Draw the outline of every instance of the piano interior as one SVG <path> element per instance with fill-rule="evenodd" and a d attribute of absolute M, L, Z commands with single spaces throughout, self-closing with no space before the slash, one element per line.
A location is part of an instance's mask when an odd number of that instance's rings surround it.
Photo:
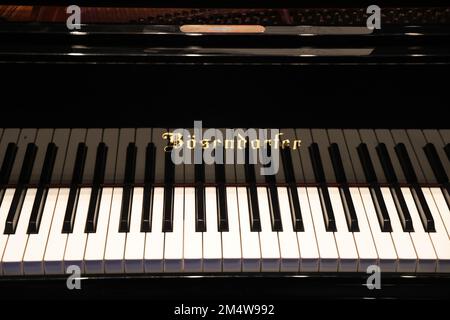
<path fill-rule="evenodd" d="M 65 288 L 66 279 L 76 270 L 84 298 L 121 296 L 167 300 L 194 297 L 211 301 L 222 299 L 297 301 L 303 299 L 449 299 L 450 293 L 450 141 L 448 79 L 450 68 L 450 6 L 438 1 L 379 1 L 381 28 L 367 26 L 377 9 L 368 10 L 366 3 L 311 3 L 263 2 L 258 6 L 245 1 L 207 7 L 173 1 L 155 5 L 116 1 L 81 1 L 78 8 L 64 1 L 13 1 L 0 7 L 0 65 L 2 76 L 2 112 L 0 128 L 0 297 L 33 297 L 44 289 L 48 296 L 72 298 L 77 290 Z M 220 162 L 206 163 L 206 146 L 221 144 L 217 134 L 225 134 L 227 128 L 241 129 L 230 141 L 243 142 Z M 178 147 L 166 136 L 183 127 L 185 160 L 174 165 L 173 151 Z M 277 132 L 270 143 L 251 141 L 252 128 Z M 269 151 L 270 163 L 250 162 L 253 146 Z M 261 170 L 277 162 L 278 170 L 265 176 Z M 212 141 L 199 139 L 212 127 Z M 200 150 L 199 163 L 191 149 Z M 150 287 L 164 288 L 152 293 Z"/>

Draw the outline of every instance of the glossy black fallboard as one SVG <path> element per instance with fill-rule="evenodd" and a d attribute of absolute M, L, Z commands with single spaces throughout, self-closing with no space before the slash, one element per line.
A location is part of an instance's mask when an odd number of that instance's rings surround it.
<path fill-rule="evenodd" d="M 147 126 L 174 127 L 180 126 L 193 127 L 193 120 L 204 120 L 204 127 L 331 127 L 418 128 L 449 128 L 449 123 L 445 115 L 449 100 L 447 79 L 450 69 L 449 65 L 433 64 L 389 64 L 385 65 L 329 64 L 188 64 L 112 64 L 78 63 L 50 64 L 28 63 L 3 63 L 1 67 L 2 73 L 2 114 L 0 121 L 1 127 L 131 127 Z"/>

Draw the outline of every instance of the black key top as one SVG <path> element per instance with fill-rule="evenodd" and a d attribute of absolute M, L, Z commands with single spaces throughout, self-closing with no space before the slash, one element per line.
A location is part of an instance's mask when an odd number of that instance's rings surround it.
<path fill-rule="evenodd" d="M 286 181 L 288 184 L 287 189 L 290 208 L 291 213 L 293 221 L 293 230 L 297 232 L 304 231 L 304 227 L 301 212 L 298 195 L 296 184 L 295 175 L 292 162 L 291 152 L 289 147 L 288 147 L 281 150 L 281 155 L 285 176 Z"/>
<path fill-rule="evenodd" d="M 173 215 L 174 193 L 174 186 L 173 188 L 174 181 L 175 169 L 174 164 L 171 158 L 171 153 L 166 151 L 165 156 L 165 179 L 164 194 L 163 217 L 163 225 L 162 232 L 173 232 Z"/>
<path fill-rule="evenodd" d="M 245 159 L 245 163 L 244 165 L 246 182 L 248 185 L 246 189 L 247 193 L 248 206 L 249 210 L 250 228 L 252 232 L 261 232 L 261 225 L 259 207 L 256 183 L 255 169 L 254 165 L 251 160 L 251 153 L 249 147 L 249 142 L 246 145 Z"/>
<path fill-rule="evenodd" d="M 205 193 L 205 189 L 204 185 L 205 181 L 205 169 L 203 160 L 201 164 L 195 164 L 195 184 L 196 182 L 195 191 L 195 197 L 196 219 L 196 232 L 206 232 L 206 212 Z"/>
<path fill-rule="evenodd" d="M 133 187 L 135 174 L 136 162 L 137 149 L 134 143 L 130 143 L 127 148 L 126 162 L 125 166 L 124 185 L 122 198 L 121 209 L 120 221 L 119 228 L 119 232 L 129 232 L 131 215 L 132 204 L 133 194 Z"/>
<path fill-rule="evenodd" d="M 384 143 L 377 144 L 376 150 L 386 177 L 390 185 L 390 191 L 394 201 L 395 206 L 399 216 L 402 227 L 405 232 L 414 232 L 412 220 L 405 200 L 400 188 L 388 151 Z"/>
<path fill-rule="evenodd" d="M 92 233 L 96 232 L 97 223 L 102 193 L 102 185 L 103 185 L 106 167 L 107 154 L 108 148 L 103 142 L 98 145 L 95 164 L 93 184 L 90 199 L 85 230 L 86 233 Z"/>
<path fill-rule="evenodd" d="M 216 191 L 217 210 L 218 218 L 218 232 L 225 232 L 229 231 L 228 219 L 227 208 L 227 200 L 225 184 L 225 168 L 224 164 L 220 164 L 216 163 L 215 166 L 215 179 L 217 184 Z"/>
<path fill-rule="evenodd" d="M 81 185 L 84 170 L 87 153 L 87 146 L 83 143 L 79 143 L 77 149 L 76 157 L 73 171 L 67 206 L 63 223 L 62 233 L 71 233 L 73 230 L 77 206 L 80 190 L 80 183 Z"/>
<path fill-rule="evenodd" d="M 5 188 L 9 181 L 9 179 L 14 163 L 17 152 L 17 145 L 14 143 L 9 143 L 6 150 L 2 165 L 0 171 L 0 205 L 2 203 L 6 189 Z"/>
<path fill-rule="evenodd" d="M 435 147 L 432 143 L 429 143 L 423 148 L 431 167 L 435 176 L 437 180 L 440 184 L 445 184 L 449 182 L 449 180 Z"/>
<path fill-rule="evenodd" d="M 350 191 L 348 185 L 347 180 L 340 153 L 338 145 L 334 143 L 330 145 L 329 150 L 330 155 L 337 182 L 340 184 L 339 190 L 341 199 L 343 206 L 349 232 L 359 232 L 359 227 L 355 208 L 352 200 Z"/>
<path fill-rule="evenodd" d="M 14 234 L 16 229 L 19 218 L 27 190 L 27 185 L 30 179 L 37 151 L 37 146 L 33 143 L 29 143 L 26 150 L 20 173 L 17 188 L 16 188 L 8 215 L 6 219 L 5 229 L 4 234 Z"/>
<path fill-rule="evenodd" d="M 410 188 L 412 195 L 420 216 L 424 228 L 426 232 L 435 232 L 434 221 L 432 215 L 422 191 L 418 183 L 417 177 L 408 154 L 405 145 L 402 143 L 400 143 L 395 146 L 395 150 L 403 171 L 407 180 L 411 184 Z"/>
<path fill-rule="evenodd" d="M 317 143 L 312 143 L 309 147 L 309 152 L 311 160 L 316 181 L 319 185 L 318 184 L 318 189 L 320 201 L 325 223 L 326 231 L 333 232 L 337 231 L 335 219 L 328 190 L 326 185 L 325 176 L 319 149 Z"/>
<path fill-rule="evenodd" d="M 362 143 L 357 147 L 358 154 L 362 165 L 366 180 L 369 184 L 369 188 L 371 196 L 377 215 L 381 230 L 384 232 L 392 232 L 392 228 L 390 218 L 388 212 L 375 172 L 366 144 Z"/>
<path fill-rule="evenodd" d="M 153 200 L 154 190 L 153 186 L 155 179 L 155 163 L 156 151 L 154 143 L 148 143 L 146 150 L 145 170 L 144 183 L 144 195 L 143 202 L 142 215 L 141 232 L 151 232 L 152 226 L 152 219 L 151 210 L 153 206 Z"/>
<path fill-rule="evenodd" d="M 30 217 L 27 233 L 38 233 L 40 222 L 42 217 L 43 211 L 46 201 L 50 183 L 56 158 L 57 150 L 57 146 L 53 143 L 49 143 L 46 153 L 41 174 L 39 184 L 33 205 Z"/>

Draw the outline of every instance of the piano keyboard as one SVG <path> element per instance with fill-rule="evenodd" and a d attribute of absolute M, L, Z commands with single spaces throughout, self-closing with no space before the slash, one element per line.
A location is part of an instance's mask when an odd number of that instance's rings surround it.
<path fill-rule="evenodd" d="M 174 165 L 164 148 L 166 142 L 160 137 L 168 129 L 132 129 L 0 129 L 0 274 L 4 276 L 64 274 L 67 266 L 76 265 L 86 274 L 277 272 L 305 273 L 316 272 L 365 272 L 369 265 L 379 265 L 382 272 L 413 273 L 450 273 L 450 130 L 396 130 L 280 129 L 286 139 L 303 141 L 298 149 L 280 149 L 282 165 L 275 176 L 259 176 L 259 164 L 196 164 Z"/>

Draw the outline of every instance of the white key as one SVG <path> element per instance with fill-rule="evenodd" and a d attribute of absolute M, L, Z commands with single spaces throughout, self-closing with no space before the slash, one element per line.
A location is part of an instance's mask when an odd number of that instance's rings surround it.
<path fill-rule="evenodd" d="M 290 210 L 288 193 L 287 192 L 287 188 L 283 187 L 277 187 L 280 207 L 280 212 L 283 230 L 283 231 L 278 232 L 281 260 L 280 271 L 290 272 L 299 271 L 300 264 L 300 260 L 299 249 L 297 241 L 297 236 L 293 229 L 292 218 L 292 214 Z M 304 215 L 303 211 L 301 215 Z"/>
<path fill-rule="evenodd" d="M 151 137 L 152 133 L 150 128 L 140 128 L 136 130 L 136 140 L 137 154 L 136 158 L 135 181 L 137 183 L 143 183 L 144 181 L 145 166 L 146 150 L 147 146 L 151 141 Z"/>
<path fill-rule="evenodd" d="M 307 192 L 309 200 L 310 208 L 317 240 L 320 259 L 319 271 L 326 272 L 338 271 L 339 257 L 336 245 L 334 233 L 326 231 L 320 200 L 317 188 L 313 187 L 308 187 Z"/>
<path fill-rule="evenodd" d="M 261 253 L 261 271 L 270 271 L 274 272 L 280 270 L 280 253 L 278 240 L 278 236 L 277 232 L 272 231 L 267 189 L 264 187 L 258 187 L 257 189 L 259 209 L 260 213 L 261 225 L 260 239 Z"/>
<path fill-rule="evenodd" d="M 15 184 L 18 182 L 24 158 L 25 158 L 26 150 L 29 143 L 34 143 L 36 136 L 37 129 L 28 128 L 26 129 L 21 129 L 17 144 L 17 151 L 14 163 L 11 172 L 9 183 L 11 184 Z"/>
<path fill-rule="evenodd" d="M 252 232 L 250 228 L 250 224 L 247 191 L 245 187 L 237 187 L 238 204 L 240 227 L 241 232 L 242 252 L 242 272 L 257 272 L 261 271 L 261 261 L 260 240 L 258 232 Z"/>
<path fill-rule="evenodd" d="M 358 272 L 366 272 L 368 267 L 372 265 L 378 264 L 378 258 L 377 250 L 375 246 L 373 235 L 369 226 L 367 219 L 365 210 L 361 200 L 358 188 L 349 188 L 354 206 L 355 207 L 356 215 L 358 220 L 359 232 L 353 232 L 353 234 L 359 257 L 359 261 Z"/>
<path fill-rule="evenodd" d="M 102 134 L 103 130 L 96 128 L 92 128 L 87 130 L 86 137 L 87 155 L 86 153 L 85 165 L 83 173 L 83 183 L 92 184 L 95 168 L 95 163 L 98 145 L 102 140 Z M 110 153 L 110 146 L 108 145 L 107 159 L 114 157 L 114 154 Z M 74 155 L 74 159 L 76 159 L 76 151 L 77 147 L 75 145 Z M 68 169 L 73 170 L 73 165 Z"/>
<path fill-rule="evenodd" d="M 14 195 L 15 189 L 11 188 L 5 189 L 5 193 L 0 208 L 0 257 L 3 257 L 4 250 L 6 246 L 8 238 L 8 234 L 4 234 L 4 232 L 6 220 L 12 200 Z M 0 275 L 2 271 L 2 265 L 0 262 Z"/>
<path fill-rule="evenodd" d="M 184 239 L 183 243 L 184 249 L 183 248 L 184 268 L 184 272 L 202 272 L 202 258 L 203 254 L 202 243 L 202 232 L 196 232 L 195 229 L 196 222 L 195 215 L 195 188 L 185 188 L 184 201 Z"/>
<path fill-rule="evenodd" d="M 223 272 L 237 272 L 241 271 L 241 245 L 239 221 L 238 204 L 237 196 L 237 192 L 236 188 L 232 187 L 226 187 L 227 200 L 227 204 L 228 220 L 229 231 L 225 232 L 222 232 L 223 263 Z"/>
<path fill-rule="evenodd" d="M 122 188 L 114 188 L 113 195 L 109 217 L 104 260 L 105 273 L 123 273 L 124 269 L 124 252 L 126 237 L 126 233 L 122 232 L 119 232 L 122 196 L 123 190 Z"/>
<path fill-rule="evenodd" d="M 93 273 L 95 274 L 104 273 L 104 257 L 108 225 L 113 193 L 113 188 L 103 188 L 98 216 L 96 231 L 95 233 L 89 233 L 86 246 L 84 258 L 84 268 L 86 273 Z"/>
<path fill-rule="evenodd" d="M 319 271 L 319 263 L 320 259 L 314 227 L 314 224 L 312 219 L 307 190 L 303 187 L 301 188 L 297 188 L 304 227 L 304 232 L 296 232 L 297 236 L 299 249 L 300 253 L 300 267 L 302 272 L 314 272 Z"/>
<path fill-rule="evenodd" d="M 391 222 L 392 230 L 391 234 L 393 242 L 394 243 L 398 258 L 397 272 L 415 272 L 417 267 L 417 255 L 409 233 L 403 231 L 395 205 L 389 188 L 381 188 L 381 190 Z M 367 189 L 360 189 L 366 204 L 371 201 L 370 193 Z M 369 206 L 365 205 L 367 209 Z"/>
<path fill-rule="evenodd" d="M 60 188 L 59 191 L 50 231 L 46 247 L 44 258 L 44 270 L 46 274 L 64 274 L 63 264 L 64 252 L 66 246 L 67 234 L 61 232 L 62 230 L 65 212 L 67 205 L 69 192 L 69 188 Z"/>
<path fill-rule="evenodd" d="M 58 176 L 54 175 L 52 182 L 58 183 L 60 178 L 62 183 L 70 183 L 72 178 L 75 162 L 78 145 L 80 143 L 84 143 L 86 135 L 87 129 L 71 129 L 70 136 L 67 147 L 65 158 L 60 159 L 59 148 L 58 151 L 57 158 L 55 162 L 55 174 L 59 169 L 59 160 L 63 163 L 62 176 Z M 88 150 L 88 154 L 95 151 L 96 146 L 94 146 Z"/>
<path fill-rule="evenodd" d="M 206 232 L 203 233 L 203 268 L 204 272 L 218 272 L 222 271 L 222 247 L 221 234 L 218 230 L 217 204 L 216 193 L 216 189 L 212 187 L 207 187 L 205 190 L 206 214 Z"/>
<path fill-rule="evenodd" d="M 143 263 L 144 259 L 145 239 L 146 233 L 140 231 L 141 226 L 143 195 L 143 188 L 139 187 L 140 188 L 134 188 L 133 193 L 132 207 L 131 212 L 130 229 L 126 236 L 125 257 L 125 273 L 140 273 L 144 271 L 144 265 Z"/>
<path fill-rule="evenodd" d="M 2 260 L 3 268 L 4 275 L 18 275 L 23 274 L 23 266 L 22 262 L 28 238 L 27 230 L 34 200 L 36 193 L 36 189 L 32 188 L 27 190 L 17 226 L 14 234 L 10 234 L 8 240 Z"/>
<path fill-rule="evenodd" d="M 30 178 L 30 183 L 39 183 L 40 178 L 48 144 L 52 141 L 53 129 L 40 129 L 37 131 L 35 143 L 38 149 L 33 165 L 32 172 Z"/>
<path fill-rule="evenodd" d="M 414 245 L 418 259 L 418 263 L 417 267 L 416 272 L 435 272 L 437 259 L 433 246 L 429 237 L 428 233 L 425 232 L 416 207 L 411 193 L 409 188 L 401 188 L 403 194 L 413 223 L 414 232 L 411 232 L 410 235 Z"/>
<path fill-rule="evenodd" d="M 68 234 L 67 243 L 64 258 L 64 263 L 66 271 L 70 265 L 77 265 L 83 273 L 84 266 L 83 262 L 88 235 L 89 234 L 85 232 L 85 228 L 87 217 L 91 192 L 91 188 L 81 188 L 79 192 L 79 196 L 75 215 L 75 219 L 74 223 L 73 232 Z"/>
<path fill-rule="evenodd" d="M 367 219 L 373 238 L 379 258 L 379 265 L 381 269 L 387 272 L 395 272 L 397 269 L 397 261 L 398 259 L 393 241 L 390 233 L 381 231 L 374 205 L 368 188 L 359 188 L 359 194 L 351 188 L 353 202 L 357 211 L 360 210 L 365 212 Z"/>
<path fill-rule="evenodd" d="M 151 232 L 146 233 L 145 245 L 144 262 L 145 272 L 152 273 L 163 272 L 164 250 L 164 241 L 165 235 L 162 231 L 163 208 L 164 196 L 164 188 L 158 187 L 154 189 L 154 193 L 152 213 L 152 225 Z"/>
<path fill-rule="evenodd" d="M 441 190 L 437 188 L 431 188 L 431 191 L 437 207 L 438 207 L 443 223 L 446 229 L 448 235 L 450 240 L 450 212 L 443 194 Z"/>
<path fill-rule="evenodd" d="M 179 272 L 183 271 L 183 231 L 184 201 L 184 188 L 178 188 L 174 188 L 173 218 L 173 232 L 165 232 L 164 260 L 164 272 Z"/>
<path fill-rule="evenodd" d="M 450 272 L 450 239 L 449 239 L 444 226 L 442 222 L 439 210 L 435 202 L 432 194 L 431 189 L 439 190 L 439 188 L 422 188 L 425 197 L 431 212 L 435 224 L 435 228 L 436 232 L 432 232 L 428 233 L 429 237 L 430 237 L 432 242 L 438 259 L 436 272 Z"/>
<path fill-rule="evenodd" d="M 338 188 L 328 188 L 335 218 L 336 222 L 336 226 L 337 232 L 334 232 L 336 243 L 338 250 L 339 258 L 340 262 L 339 267 L 339 272 L 356 272 L 358 269 L 358 254 L 355 243 L 352 233 L 348 231 L 348 227 L 345 219 L 345 215 Z"/>
<path fill-rule="evenodd" d="M 45 250 L 56 205 L 58 194 L 58 189 L 53 188 L 48 191 L 41 222 L 39 227 L 38 234 L 29 234 L 27 245 L 24 256 L 23 261 L 24 274 L 44 274 L 44 270 L 43 263 Z"/>

